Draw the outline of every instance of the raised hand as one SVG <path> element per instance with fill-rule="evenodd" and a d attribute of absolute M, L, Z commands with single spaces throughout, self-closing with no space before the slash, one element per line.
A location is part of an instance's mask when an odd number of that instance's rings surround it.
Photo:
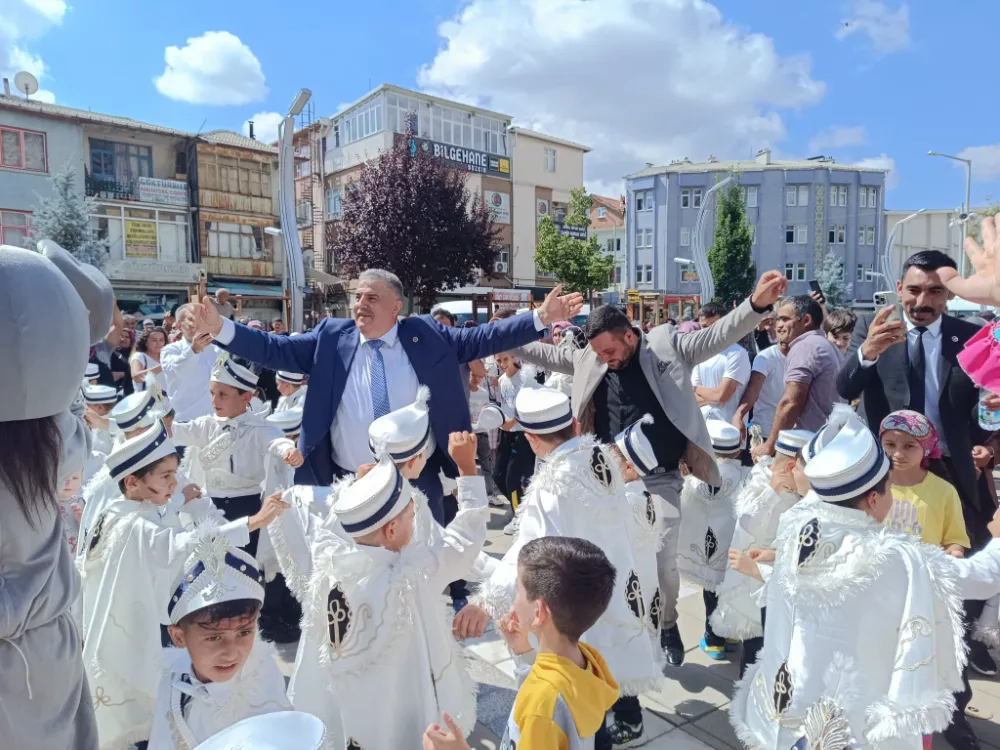
<path fill-rule="evenodd" d="M 477 438 L 475 434 L 468 432 L 454 432 L 449 435 L 449 441 L 448 452 L 457 465 L 461 476 L 477 476 L 476 464 Z"/>
<path fill-rule="evenodd" d="M 497 627 L 511 651 L 515 655 L 520 655 L 528 652 L 532 650 L 527 634 L 523 630 L 515 612 L 512 610 L 497 622 Z"/>
<path fill-rule="evenodd" d="M 423 750 L 471 750 L 464 737 L 464 733 L 454 720 L 447 712 L 443 712 L 442 716 L 447 729 L 443 729 L 439 724 L 431 724 L 425 732 L 422 743 Z"/>
<path fill-rule="evenodd" d="M 286 510 L 291 507 L 290 504 L 282 501 L 283 492 L 279 491 L 267 497 L 264 501 L 260 510 L 248 519 L 250 532 L 266 527 Z"/>
<path fill-rule="evenodd" d="M 888 316 L 892 314 L 894 308 L 890 306 L 885 308 L 877 314 L 870 325 L 866 339 L 861 346 L 861 351 L 865 360 L 873 361 L 893 345 L 905 341 L 907 334 L 906 325 L 901 321 L 887 322 Z"/>
<path fill-rule="evenodd" d="M 563 320 L 569 320 L 580 312 L 584 303 L 583 295 L 579 293 L 562 294 L 563 285 L 559 284 L 546 296 L 544 302 L 536 309 L 543 325 L 547 326 Z"/>
<path fill-rule="evenodd" d="M 1000 238 L 997 231 L 995 218 L 990 216 L 982 218 L 981 227 L 983 242 L 982 246 L 970 236 L 965 239 L 964 248 L 973 266 L 974 272 L 970 278 L 963 278 L 955 269 L 947 268 L 938 269 L 938 274 L 950 292 L 968 301 L 991 306 L 1000 305 Z"/>
<path fill-rule="evenodd" d="M 211 297 L 206 295 L 203 299 L 201 303 L 192 303 L 190 307 L 191 312 L 194 318 L 194 332 L 196 336 L 199 334 L 208 334 L 212 336 L 216 336 L 222 331 L 223 320 L 221 316 L 213 303 Z"/>
<path fill-rule="evenodd" d="M 202 491 L 200 487 L 197 484 L 191 483 L 183 487 L 182 494 L 185 499 L 185 504 L 201 497 Z"/>
<path fill-rule="evenodd" d="M 774 304 L 780 297 L 786 293 L 788 284 L 787 278 L 776 269 L 765 273 L 761 276 L 755 290 L 750 298 L 751 304 L 758 309 L 767 308 Z"/>
<path fill-rule="evenodd" d="M 289 448 L 284 454 L 283 459 L 285 463 L 295 468 L 302 466 L 304 462 L 304 457 L 298 448 Z"/>

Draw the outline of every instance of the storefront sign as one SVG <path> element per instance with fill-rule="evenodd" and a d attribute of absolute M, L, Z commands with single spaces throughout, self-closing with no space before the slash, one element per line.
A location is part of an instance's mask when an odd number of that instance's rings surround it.
<path fill-rule="evenodd" d="M 571 237 L 575 239 L 586 241 L 588 237 L 587 227 L 583 226 L 572 226 L 564 224 L 564 222 L 559 220 L 554 220 L 554 225 L 560 234 Z"/>
<path fill-rule="evenodd" d="M 511 291 L 494 291 L 492 294 L 494 302 L 515 302 L 527 304 L 531 301 L 531 292 L 528 290 L 513 290 Z"/>
<path fill-rule="evenodd" d="M 136 282 L 169 282 L 189 284 L 198 283 L 203 269 L 199 264 L 187 263 L 171 263 L 152 260 L 127 259 L 116 262 L 110 260 L 104 270 L 109 279 Z"/>
<path fill-rule="evenodd" d="M 700 278 L 697 269 L 693 266 L 686 266 L 682 268 L 681 279 L 684 282 L 698 282 Z"/>
<path fill-rule="evenodd" d="M 430 155 L 443 160 L 450 165 L 470 172 L 507 179 L 511 179 L 511 158 L 490 154 L 483 151 L 440 143 L 418 138 L 411 138 L 409 142 L 411 155 L 415 155 L 417 148 Z"/>
<path fill-rule="evenodd" d="M 536 202 L 536 215 L 539 222 L 544 218 L 549 215 L 549 203 L 547 200 L 539 199 Z"/>
<path fill-rule="evenodd" d="M 156 223 L 151 221 L 143 221 L 125 220 L 125 256 L 132 258 L 157 258 L 157 238 Z"/>
<path fill-rule="evenodd" d="M 627 290 L 627 299 L 628 303 L 638 303 L 640 300 L 640 293 L 636 290 Z"/>
<path fill-rule="evenodd" d="M 144 202 L 183 206 L 188 206 L 189 202 L 188 187 L 186 183 L 181 181 L 144 177 L 138 177 L 139 201 Z"/>
<path fill-rule="evenodd" d="M 498 191 L 486 190 L 484 194 L 485 201 L 491 215 L 491 218 L 494 223 L 511 224 L 510 211 L 510 194 Z"/>

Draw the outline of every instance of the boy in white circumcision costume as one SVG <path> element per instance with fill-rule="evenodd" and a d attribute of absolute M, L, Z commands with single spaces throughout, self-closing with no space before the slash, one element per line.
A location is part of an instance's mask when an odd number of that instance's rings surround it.
<path fill-rule="evenodd" d="M 303 409 L 307 391 L 307 379 L 304 374 L 278 371 L 275 378 L 278 392 L 280 396 L 274 411 L 276 413 L 291 409 Z"/>

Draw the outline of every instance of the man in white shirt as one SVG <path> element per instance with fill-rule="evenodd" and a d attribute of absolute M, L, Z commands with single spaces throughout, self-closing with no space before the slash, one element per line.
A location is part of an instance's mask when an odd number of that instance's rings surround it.
<path fill-rule="evenodd" d="M 716 407 L 724 416 L 726 420 L 733 420 L 751 374 L 751 368 L 748 351 L 738 344 L 733 344 L 718 354 L 695 366 L 692 372 L 691 380 L 698 406 L 712 405 Z M 707 328 L 724 316 L 728 312 L 721 304 L 712 302 L 703 306 L 699 313 L 699 322 L 702 329 Z"/>
<path fill-rule="evenodd" d="M 770 435 L 778 404 L 784 392 L 784 380 L 785 362 L 789 347 L 788 342 L 780 342 L 762 350 L 753 361 L 751 368 L 751 376 L 739 404 L 732 423 L 742 431 L 746 426 L 751 410 L 755 445 L 764 440 Z"/>
<path fill-rule="evenodd" d="M 166 383 L 166 390 L 170 395 L 177 422 L 185 422 L 213 413 L 209 388 L 212 370 L 220 354 L 210 335 L 197 333 L 196 326 L 197 321 L 189 303 L 177 309 L 177 322 L 181 329 L 184 338 L 163 347 L 160 354 L 160 362 Z"/>

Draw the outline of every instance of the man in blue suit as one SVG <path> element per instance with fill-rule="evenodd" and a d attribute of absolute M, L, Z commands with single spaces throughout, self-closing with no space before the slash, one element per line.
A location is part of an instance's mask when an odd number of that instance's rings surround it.
<path fill-rule="evenodd" d="M 373 460 L 368 447 L 368 427 L 374 419 L 413 402 L 420 384 L 430 387 L 430 422 L 436 448 L 415 485 L 427 496 L 434 518 L 443 523 L 443 496 L 439 472 L 454 478 L 458 471 L 445 450 L 450 432 L 471 430 L 470 416 L 459 374 L 459 365 L 539 340 L 548 324 L 577 315 L 583 303 L 581 294 L 560 295 L 561 287 L 555 288 L 535 311 L 491 324 L 466 329 L 445 327 L 426 315 L 397 320 L 402 309 L 403 285 L 393 273 L 372 269 L 360 274 L 354 304 L 354 320 L 327 318 L 309 333 L 291 337 L 268 334 L 223 319 L 208 301 L 192 305 L 199 331 L 213 335 L 218 346 L 272 370 L 303 373 L 310 377 L 299 444 L 305 462 L 294 474 L 297 484 L 325 485 Z"/>

